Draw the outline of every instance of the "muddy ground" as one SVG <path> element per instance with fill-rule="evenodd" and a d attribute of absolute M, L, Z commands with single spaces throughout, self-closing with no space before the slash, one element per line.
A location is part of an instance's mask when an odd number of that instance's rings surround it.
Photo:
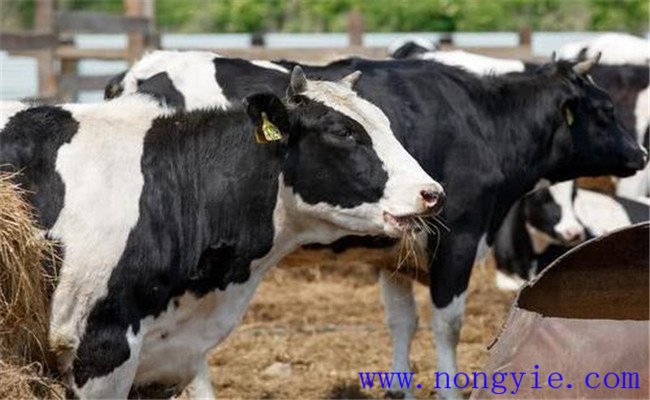
<path fill-rule="evenodd" d="M 270 272 L 259 289 L 241 325 L 210 357 L 213 385 L 219 398 L 254 398 L 263 399 L 286 398 L 380 398 L 385 395 L 381 389 L 361 390 L 358 378 L 358 371 L 390 371 L 391 350 L 389 333 L 384 323 L 384 315 L 376 272 L 372 267 L 352 266 L 289 267 L 275 268 Z M 501 292 L 494 288 L 494 268 L 491 261 L 481 266 L 474 267 L 468 298 L 468 305 L 459 348 L 459 369 L 466 372 L 480 370 L 487 357 L 487 347 L 501 327 L 514 295 Z M 411 350 L 416 382 L 423 384 L 423 388 L 415 391 L 417 398 L 430 398 L 436 394 L 431 388 L 432 377 L 435 370 L 435 350 L 432 346 L 432 333 L 430 329 L 430 303 L 428 289 L 417 283 L 415 288 L 419 315 L 419 327 Z M 270 375 L 263 372 L 276 361 L 285 365 L 283 373 Z"/>

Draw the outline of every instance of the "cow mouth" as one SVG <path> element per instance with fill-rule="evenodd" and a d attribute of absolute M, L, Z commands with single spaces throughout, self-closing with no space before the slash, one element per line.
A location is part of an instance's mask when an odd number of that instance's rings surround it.
<path fill-rule="evenodd" d="M 384 220 L 397 234 L 418 233 L 426 229 L 429 220 L 437 214 L 436 212 L 420 213 L 415 213 L 399 215 L 394 215 L 384 210 Z"/>

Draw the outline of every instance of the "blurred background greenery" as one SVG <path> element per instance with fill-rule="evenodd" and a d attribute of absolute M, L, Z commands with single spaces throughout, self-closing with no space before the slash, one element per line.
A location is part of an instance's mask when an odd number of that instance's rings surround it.
<path fill-rule="evenodd" d="M 345 31 L 347 24 L 347 12 L 356 7 L 364 14 L 365 31 L 405 32 L 426 31 L 513 31 L 525 25 L 539 31 L 595 31 L 608 30 L 644 33 L 648 31 L 649 9 L 649 0 L 156 0 L 157 23 L 160 31 L 197 33 L 266 31 L 271 32 L 330 32 Z M 1 0 L 0 21 L 3 30 L 30 29 L 33 20 L 34 0 Z M 59 0 L 59 7 L 64 9 L 102 11 L 122 13 L 122 0 Z"/>

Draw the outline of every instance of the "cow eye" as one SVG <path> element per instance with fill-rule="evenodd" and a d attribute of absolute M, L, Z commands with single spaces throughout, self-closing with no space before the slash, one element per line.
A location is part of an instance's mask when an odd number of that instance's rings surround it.
<path fill-rule="evenodd" d="M 330 132 L 335 136 L 336 136 L 340 138 L 349 139 L 353 139 L 353 134 L 351 130 L 347 129 L 337 129 Z"/>

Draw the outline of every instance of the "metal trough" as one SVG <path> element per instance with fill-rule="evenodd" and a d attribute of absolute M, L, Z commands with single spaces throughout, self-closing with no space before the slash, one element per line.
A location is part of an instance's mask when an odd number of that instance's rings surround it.
<path fill-rule="evenodd" d="M 487 387 L 475 379 L 471 399 L 508 398 L 534 399 L 557 398 L 582 398 L 617 399 L 630 398 L 649 399 L 649 372 L 649 252 L 650 224 L 644 223 L 616 231 L 582 244 L 561 257 L 529 284 L 523 287 L 517 297 L 502 331 L 490 350 L 490 357 L 484 370 L 489 378 Z M 492 379 L 495 373 L 527 372 L 518 388 L 511 376 L 504 379 L 505 393 L 499 388 L 495 391 Z M 557 380 L 558 375 L 549 376 L 553 371 L 562 375 L 561 383 Z M 534 372 L 538 376 L 536 385 Z"/>

